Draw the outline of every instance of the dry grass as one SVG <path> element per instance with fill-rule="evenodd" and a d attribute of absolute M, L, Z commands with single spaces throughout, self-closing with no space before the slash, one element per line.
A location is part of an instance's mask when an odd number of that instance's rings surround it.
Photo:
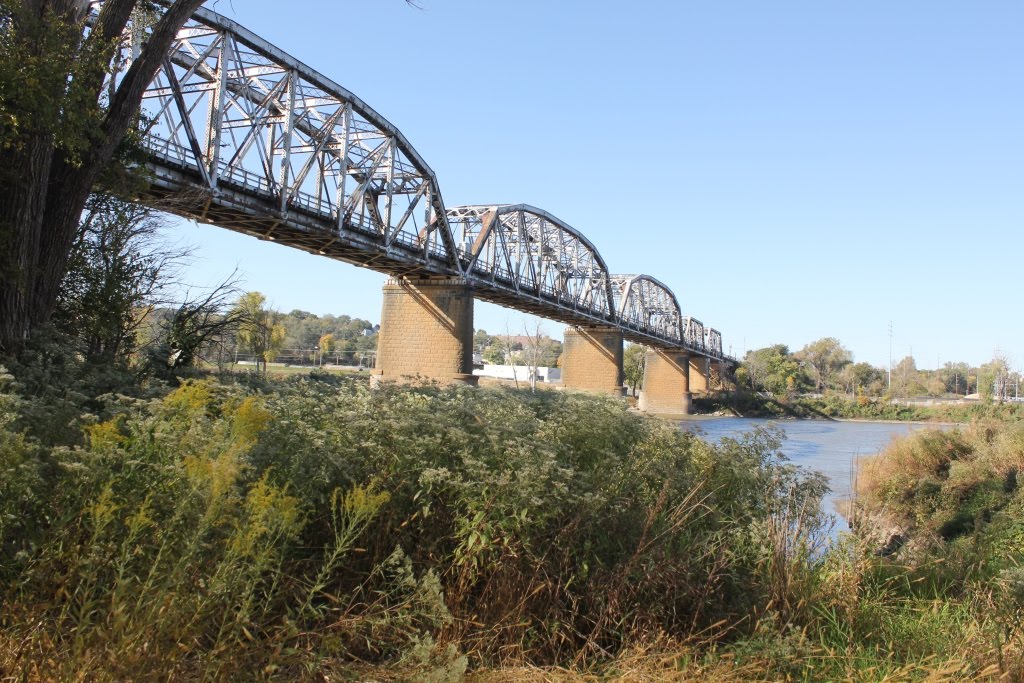
<path fill-rule="evenodd" d="M 945 476 L 953 460 L 960 459 L 971 452 L 971 448 L 959 431 L 924 430 L 917 432 L 906 438 L 895 441 L 881 454 L 859 459 L 856 484 L 858 498 L 872 502 L 887 502 L 901 497 L 920 482 Z"/>
<path fill-rule="evenodd" d="M 716 657 L 707 662 L 696 662 L 701 656 L 699 652 L 685 650 L 673 653 L 648 653 L 622 656 L 595 672 L 581 672 L 558 668 L 523 667 L 481 671 L 468 675 L 465 683 L 763 683 L 792 680 L 888 683 L 908 682 L 949 683 L 964 681 L 987 681 L 1010 680 L 1000 675 L 998 666 L 993 665 L 982 671 L 972 672 L 964 661 L 932 662 L 911 665 L 875 666 L 839 653 L 821 652 L 812 663 L 804 659 L 786 662 L 784 667 L 803 673 L 796 679 L 779 673 L 779 661 L 755 660 L 739 663 L 731 656 Z"/>

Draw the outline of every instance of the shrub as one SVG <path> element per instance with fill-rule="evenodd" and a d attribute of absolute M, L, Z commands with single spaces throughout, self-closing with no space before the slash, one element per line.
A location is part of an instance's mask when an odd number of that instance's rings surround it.
<path fill-rule="evenodd" d="M 560 392 L 386 387 L 373 391 L 359 379 L 318 375 L 278 382 L 194 380 L 157 399 L 116 402 L 84 425 L 70 447 L 48 447 L 6 425 L 2 465 L 8 471 L 52 459 L 51 474 L 4 478 L 0 510 L 8 511 L 25 498 L 47 501 L 18 522 L 36 530 L 35 540 L 0 558 L 0 571 L 9 578 L 2 624 L 10 641 L 31 645 L 3 651 L 6 661 L 29 676 L 111 680 L 151 672 L 182 677 L 296 676 L 329 660 L 382 662 L 456 678 L 467 665 L 515 660 L 539 663 L 606 657 L 649 633 L 691 634 L 727 621 L 740 633 L 773 600 L 779 609 L 798 611 L 791 588 L 808 580 L 803 567 L 819 526 L 821 481 L 787 465 L 778 453 L 777 434 L 761 433 L 714 448 L 666 424 L 632 415 L 620 401 Z M 25 534 L 0 526 L 6 544 Z"/>

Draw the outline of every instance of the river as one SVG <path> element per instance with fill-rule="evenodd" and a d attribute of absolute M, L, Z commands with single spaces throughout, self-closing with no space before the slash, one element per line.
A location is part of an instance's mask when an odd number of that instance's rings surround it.
<path fill-rule="evenodd" d="M 776 420 L 732 417 L 712 418 L 694 417 L 680 422 L 683 429 L 700 433 L 707 441 L 716 442 L 723 437 L 735 437 L 758 426 L 774 424 L 785 430 L 786 438 L 780 449 L 793 463 L 822 472 L 828 477 L 831 490 L 822 502 L 825 510 L 836 515 L 834 534 L 849 530 L 846 520 L 835 509 L 835 501 L 849 498 L 851 491 L 851 476 L 856 458 L 877 454 L 896 438 L 930 425 L 916 423 L 856 422 L 813 420 Z"/>

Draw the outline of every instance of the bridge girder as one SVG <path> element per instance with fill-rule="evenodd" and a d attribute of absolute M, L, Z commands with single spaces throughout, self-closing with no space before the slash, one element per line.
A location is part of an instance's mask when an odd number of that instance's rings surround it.
<path fill-rule="evenodd" d="M 574 325 L 618 326 L 626 339 L 658 348 L 685 348 L 701 355 L 722 357 L 720 334 L 683 315 L 670 288 L 649 276 L 612 276 L 595 246 L 579 231 L 546 212 L 524 204 L 457 207 L 446 211 L 435 175 L 399 130 L 351 92 L 229 19 L 201 8 L 182 28 L 143 100 L 144 139 L 154 177 L 149 198 L 160 208 L 220 226 L 398 276 L 460 278 L 473 287 L 475 296 Z M 139 19 L 126 32 L 119 60 L 126 70 L 151 24 Z M 89 3 L 95 12 L 103 3 Z"/>

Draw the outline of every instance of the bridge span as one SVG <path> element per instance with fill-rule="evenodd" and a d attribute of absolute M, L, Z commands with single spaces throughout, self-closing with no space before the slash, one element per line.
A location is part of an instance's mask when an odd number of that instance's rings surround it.
<path fill-rule="evenodd" d="M 524 204 L 445 207 L 435 174 L 399 130 L 351 92 L 231 20 L 204 8 L 183 25 L 143 100 L 143 138 L 153 182 L 145 200 L 186 217 L 389 274 L 385 295 L 377 370 L 385 379 L 417 374 L 440 379 L 471 382 L 472 299 L 479 298 L 568 324 L 563 376 L 568 387 L 621 391 L 623 338 L 649 347 L 649 390 L 665 384 L 664 400 L 648 391 L 648 408 L 688 408 L 691 381 L 707 391 L 713 366 L 720 372 L 733 361 L 722 353 L 721 335 L 685 313 L 668 286 L 646 274 L 614 275 L 594 244 L 581 232 L 543 210 Z M 121 49 L 126 70 L 150 27 L 140 19 L 130 26 Z"/>

